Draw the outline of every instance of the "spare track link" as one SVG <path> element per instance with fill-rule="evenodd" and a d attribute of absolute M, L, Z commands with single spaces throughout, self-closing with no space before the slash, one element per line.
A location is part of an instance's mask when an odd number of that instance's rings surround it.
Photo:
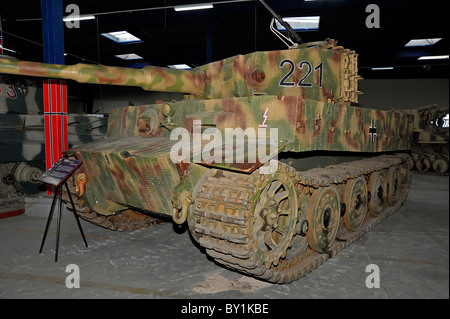
<path fill-rule="evenodd" d="M 297 172 L 287 164 L 279 163 L 279 168 L 290 172 L 296 186 L 297 196 L 307 196 L 307 205 L 311 205 L 311 195 L 315 190 L 332 185 L 341 190 L 345 188 L 346 183 L 361 176 L 369 180 L 371 174 L 383 170 L 387 171 L 391 167 L 400 165 L 402 172 L 402 180 L 401 191 L 394 205 L 385 205 L 384 211 L 376 217 L 371 216 L 368 211 L 364 221 L 357 231 L 348 231 L 341 221 L 337 238 L 326 252 L 318 253 L 303 243 L 299 249 L 297 242 L 305 242 L 305 234 L 301 232 L 297 222 L 297 231 L 293 237 L 287 249 L 278 260 L 267 262 L 260 258 L 258 250 L 251 244 L 254 219 L 253 212 L 255 195 L 264 177 L 257 172 L 247 175 L 217 170 L 212 170 L 204 181 L 196 197 L 194 205 L 195 223 L 194 227 L 195 235 L 199 242 L 206 250 L 207 254 L 226 267 L 265 280 L 276 283 L 289 283 L 303 277 L 345 248 L 359 238 L 373 227 L 398 209 L 406 199 L 410 184 L 412 161 L 407 154 L 396 154 L 394 155 L 384 155 L 343 164 L 329 166 L 325 168 L 317 168 L 302 172 Z M 299 211 L 304 210 L 299 201 Z M 342 190 L 339 195 L 343 197 Z"/>
<path fill-rule="evenodd" d="M 141 213 L 132 210 L 128 210 L 116 213 L 116 214 L 107 216 L 99 214 L 94 211 L 85 205 L 83 198 L 81 198 L 76 194 L 75 183 L 72 175 L 69 179 L 67 183 L 75 206 L 77 215 L 81 217 L 81 218 L 94 224 L 111 230 L 126 231 L 130 231 L 143 228 L 146 228 L 153 225 L 161 224 L 163 220 Z M 66 203 L 68 209 L 72 210 L 72 206 L 66 189 L 64 186 L 62 197 Z"/>

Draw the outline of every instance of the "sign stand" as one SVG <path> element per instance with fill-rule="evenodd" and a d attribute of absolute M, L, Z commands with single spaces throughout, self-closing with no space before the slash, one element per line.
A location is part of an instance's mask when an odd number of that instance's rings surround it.
<path fill-rule="evenodd" d="M 38 179 L 41 181 L 54 186 L 54 194 L 49 215 L 46 226 L 39 253 L 41 253 L 45 242 L 50 224 L 53 217 L 56 202 L 59 201 L 59 209 L 57 217 L 56 247 L 55 254 L 55 262 L 57 262 L 58 254 L 60 231 L 60 226 L 62 214 L 62 188 L 65 186 L 72 206 L 74 215 L 86 247 L 88 247 L 88 245 L 78 217 L 74 203 L 67 184 L 67 179 L 83 162 L 71 159 L 63 158 L 58 161 Z"/>

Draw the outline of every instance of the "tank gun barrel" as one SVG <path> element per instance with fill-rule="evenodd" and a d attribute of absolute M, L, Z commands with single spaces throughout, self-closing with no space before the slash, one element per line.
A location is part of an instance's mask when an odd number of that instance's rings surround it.
<path fill-rule="evenodd" d="M 204 85 L 204 74 L 200 69 L 184 70 L 174 69 L 161 67 L 149 66 L 139 69 L 86 64 L 64 65 L 42 63 L 0 58 L 0 73 L 9 74 L 61 79 L 67 79 L 82 83 L 100 84 L 126 86 L 140 87 L 147 91 L 176 92 L 198 95 L 203 91 Z"/>

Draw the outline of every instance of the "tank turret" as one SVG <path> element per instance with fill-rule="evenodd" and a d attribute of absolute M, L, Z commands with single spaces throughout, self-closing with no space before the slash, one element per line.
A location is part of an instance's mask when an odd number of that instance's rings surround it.
<path fill-rule="evenodd" d="M 138 69 L 97 65 L 79 64 L 69 66 L 11 60 L 0 59 L 0 73 L 4 73 L 73 80 L 82 83 L 100 84 L 141 87 L 145 90 L 165 92 L 177 92 L 190 94 L 197 98 L 212 99 L 249 96 L 260 93 L 275 95 L 302 96 L 322 101 L 351 102 L 357 102 L 357 82 L 360 78 L 357 74 L 357 55 L 354 51 L 346 50 L 336 45 L 336 41 L 332 40 L 306 44 L 295 50 L 287 50 L 267 52 L 257 52 L 244 55 L 239 55 L 190 70 L 182 70 L 151 66 Z"/>

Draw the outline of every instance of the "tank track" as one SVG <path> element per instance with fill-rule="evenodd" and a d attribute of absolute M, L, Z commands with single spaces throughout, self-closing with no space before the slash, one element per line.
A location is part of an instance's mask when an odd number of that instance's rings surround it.
<path fill-rule="evenodd" d="M 397 210 L 407 198 L 411 177 L 412 159 L 406 154 L 384 155 L 383 156 L 299 172 L 284 163 L 279 163 L 278 171 L 282 170 L 286 176 L 290 176 L 295 187 L 295 194 L 297 198 L 298 216 L 279 232 L 284 234 L 275 246 L 269 239 L 268 247 L 257 243 L 260 232 L 255 229 L 268 230 L 267 224 L 260 228 L 257 202 L 264 195 L 262 190 L 269 175 L 263 175 L 257 171 L 249 175 L 217 170 L 209 172 L 196 196 L 193 212 L 194 216 L 193 223 L 190 227 L 194 237 L 214 260 L 228 268 L 274 283 L 289 283 L 305 276 L 352 243 L 381 221 Z M 339 226 L 335 241 L 322 251 L 309 243 L 308 230 L 305 224 L 311 227 L 312 219 L 308 214 L 315 205 L 313 201 L 322 190 L 330 191 L 330 187 L 336 190 L 342 204 L 346 190 L 346 186 L 359 178 L 370 185 L 373 176 L 379 172 L 388 172 L 395 171 L 398 166 L 400 186 L 394 195 L 382 205 L 382 211 L 375 216 L 367 212 L 365 219 L 355 231 L 348 230 L 344 224 L 342 214 L 345 209 L 341 205 Z M 280 226 L 272 222 L 272 229 Z M 286 196 L 284 190 L 279 197 Z M 277 217 L 283 216 L 281 211 Z M 390 194 L 387 185 L 386 192 Z M 291 214 L 286 212 L 285 217 Z"/>
<path fill-rule="evenodd" d="M 69 177 L 68 184 L 72 199 L 75 206 L 77 215 L 83 219 L 94 224 L 111 230 L 126 231 L 130 231 L 145 228 L 163 223 L 163 220 L 141 213 L 137 212 L 131 209 L 119 212 L 113 215 L 108 216 L 97 213 L 85 205 L 83 198 L 80 198 L 76 193 L 73 177 Z M 69 210 L 72 210 L 72 206 L 66 189 L 64 187 L 62 197 L 66 203 Z"/>

